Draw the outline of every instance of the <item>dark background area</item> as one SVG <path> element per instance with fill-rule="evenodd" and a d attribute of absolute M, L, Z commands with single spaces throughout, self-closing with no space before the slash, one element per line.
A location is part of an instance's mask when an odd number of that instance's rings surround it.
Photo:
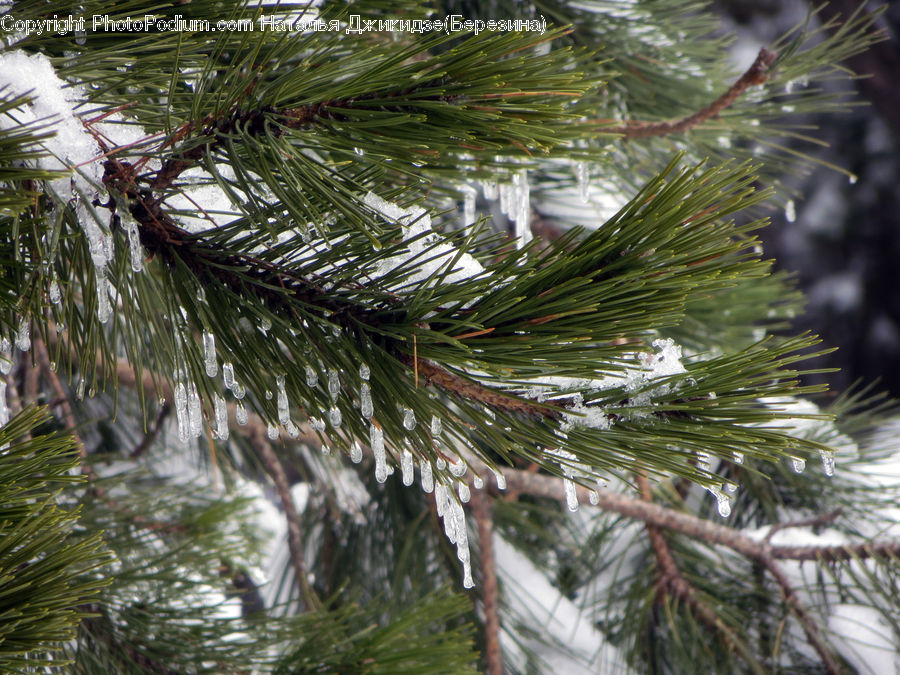
<path fill-rule="evenodd" d="M 786 213 L 772 213 L 772 226 L 761 232 L 767 256 L 775 258 L 778 269 L 793 271 L 808 300 L 807 312 L 796 320 L 795 327 L 821 335 L 824 345 L 838 347 L 837 351 L 818 360 L 816 367 L 840 367 L 840 372 L 810 378 L 829 382 L 833 391 L 844 391 L 860 378 L 866 383 L 879 379 L 879 387 L 900 398 L 900 41 L 900 2 L 868 3 L 857 0 L 833 0 L 821 10 L 820 17 L 846 16 L 861 7 L 864 12 L 885 8 L 878 22 L 888 39 L 846 63 L 856 74 L 869 76 L 856 80 L 856 101 L 864 103 L 843 114 L 801 119 L 820 128 L 812 134 L 827 141 L 829 146 L 810 153 L 856 174 L 855 183 L 833 169 L 816 165 L 809 174 L 784 176 L 784 184 L 803 194 L 796 201 L 796 217 L 791 223 Z M 762 45 L 770 43 L 808 14 L 811 4 L 802 0 L 764 1 L 721 0 L 715 4 L 727 27 L 738 33 L 741 41 Z"/>

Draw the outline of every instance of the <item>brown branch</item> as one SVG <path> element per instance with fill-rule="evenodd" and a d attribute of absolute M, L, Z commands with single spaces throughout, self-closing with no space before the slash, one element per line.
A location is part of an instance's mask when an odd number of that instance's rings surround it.
<path fill-rule="evenodd" d="M 162 427 L 162 425 L 170 413 L 172 408 L 167 401 L 159 409 L 157 415 L 148 431 L 145 433 L 141 441 L 129 455 L 129 459 L 137 459 L 145 453 L 156 439 Z"/>
<path fill-rule="evenodd" d="M 477 522 L 480 555 L 482 599 L 485 617 L 485 639 L 486 675 L 503 675 L 503 660 L 499 636 L 500 627 L 498 590 L 495 559 L 492 540 L 493 532 L 492 507 L 489 497 L 483 490 L 473 490 L 471 503 Z"/>
<path fill-rule="evenodd" d="M 726 92 L 710 104 L 696 112 L 679 120 L 655 122 L 627 121 L 618 126 L 603 127 L 602 132 L 622 135 L 626 140 L 671 135 L 685 132 L 706 121 L 716 117 L 750 87 L 764 83 L 770 76 L 769 69 L 777 55 L 763 47 L 754 62 Z"/>
<path fill-rule="evenodd" d="M 301 524 L 290 490 L 290 485 L 284 468 L 261 427 L 255 427 L 250 430 L 249 439 L 253 448 L 262 461 L 274 483 L 284 512 L 288 527 L 288 545 L 292 566 L 304 606 L 309 610 L 320 609 L 321 603 L 310 585 L 305 560 Z"/>
<path fill-rule="evenodd" d="M 832 522 L 842 514 L 844 508 L 840 507 L 828 513 L 815 516 L 805 519 L 781 523 L 777 523 L 771 526 L 764 539 L 765 542 L 769 543 L 774 534 L 780 530 L 803 527 L 817 527 Z"/>

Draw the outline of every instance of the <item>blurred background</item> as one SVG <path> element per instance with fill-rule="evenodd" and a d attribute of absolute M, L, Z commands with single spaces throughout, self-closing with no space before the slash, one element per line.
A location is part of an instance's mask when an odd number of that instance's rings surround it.
<path fill-rule="evenodd" d="M 839 367 L 841 372 L 818 376 L 831 383 L 831 391 L 843 391 L 860 378 L 867 384 L 879 379 L 878 387 L 900 398 L 900 41 L 900 1 L 879 3 L 856 0 L 832 0 L 820 10 L 820 17 L 847 16 L 855 11 L 882 12 L 878 23 L 888 39 L 846 63 L 856 74 L 868 76 L 856 81 L 855 107 L 841 115 L 808 116 L 798 121 L 819 127 L 809 133 L 828 142 L 828 146 L 812 150 L 805 144 L 802 150 L 852 173 L 855 179 L 826 166 L 816 166 L 806 175 L 785 175 L 783 183 L 801 194 L 795 200 L 795 208 L 769 214 L 773 225 L 761 232 L 767 257 L 776 258 L 778 268 L 795 273 L 799 285 L 807 296 L 807 312 L 797 319 L 796 328 L 809 330 L 821 336 L 825 346 L 839 347 L 837 351 L 820 359 L 816 367 Z M 736 61 L 748 50 L 751 54 L 809 16 L 811 3 L 800 0 L 718 0 L 714 5 L 726 28 L 739 36 L 733 48 Z"/>

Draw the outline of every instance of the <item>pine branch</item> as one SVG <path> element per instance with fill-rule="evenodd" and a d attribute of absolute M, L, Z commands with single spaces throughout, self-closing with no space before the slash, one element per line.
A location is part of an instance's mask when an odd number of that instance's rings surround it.
<path fill-rule="evenodd" d="M 707 106 L 698 111 L 679 120 L 658 122 L 627 121 L 618 126 L 603 127 L 602 132 L 622 135 L 625 140 L 654 137 L 683 133 L 710 119 L 715 118 L 750 87 L 764 83 L 770 76 L 769 68 L 776 59 L 776 54 L 763 47 L 754 62 L 729 88 L 726 92 Z"/>

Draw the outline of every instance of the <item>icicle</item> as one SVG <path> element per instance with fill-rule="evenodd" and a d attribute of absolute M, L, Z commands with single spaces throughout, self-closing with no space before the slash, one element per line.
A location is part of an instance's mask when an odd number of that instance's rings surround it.
<path fill-rule="evenodd" d="M 350 458 L 353 463 L 360 463 L 362 459 L 363 455 L 361 446 L 358 441 L 354 441 L 350 449 Z"/>
<path fill-rule="evenodd" d="M 476 218 L 476 201 L 477 191 L 470 186 L 466 185 L 462 189 L 464 195 L 463 214 L 463 222 L 464 226 L 468 226 L 474 223 Z"/>
<path fill-rule="evenodd" d="M 796 221 L 796 207 L 793 199 L 789 200 L 785 206 L 785 218 L 788 223 L 792 223 Z"/>
<path fill-rule="evenodd" d="M 438 471 L 442 471 L 446 469 L 446 461 L 440 456 L 438 456 L 435 463 L 435 467 Z"/>
<path fill-rule="evenodd" d="M 329 420 L 332 426 L 336 429 L 340 427 L 342 423 L 342 414 L 339 408 L 335 405 L 330 409 L 329 414 Z"/>
<path fill-rule="evenodd" d="M 31 347 L 31 341 L 30 322 L 27 317 L 22 317 L 20 320 L 15 342 L 18 349 L 22 351 L 28 351 Z"/>
<path fill-rule="evenodd" d="M 229 437 L 229 433 L 227 417 L 227 409 L 225 399 L 216 393 L 213 398 L 216 424 L 216 434 L 219 440 L 226 441 Z"/>
<path fill-rule="evenodd" d="M 595 490 L 589 490 L 589 501 L 591 505 L 595 506 L 599 504 L 600 497 L 599 493 Z"/>
<path fill-rule="evenodd" d="M 382 483 L 386 482 L 387 474 L 386 455 L 385 451 L 383 433 L 382 429 L 373 422 L 370 426 L 370 444 L 375 460 L 375 475 L 377 482 Z"/>
<path fill-rule="evenodd" d="M 431 493 L 434 488 L 432 464 L 425 458 L 423 458 L 420 462 L 420 480 L 422 488 L 425 493 Z"/>
<path fill-rule="evenodd" d="M 81 377 L 77 386 L 76 391 L 76 400 L 80 401 L 84 398 L 85 390 L 86 383 L 83 377 Z M 163 404 L 165 402 L 163 399 Z"/>
<path fill-rule="evenodd" d="M 318 380 L 318 376 L 316 372 L 310 365 L 305 365 L 305 376 L 307 385 L 312 388 L 317 386 Z"/>
<path fill-rule="evenodd" d="M 277 406 L 279 423 L 286 427 L 290 420 L 288 400 L 285 385 L 285 375 L 279 375 L 276 377 L 277 395 Z"/>
<path fill-rule="evenodd" d="M 127 233 L 129 241 L 130 257 L 131 265 L 133 272 L 137 273 L 143 271 L 144 259 L 144 254 L 140 239 L 138 228 L 135 220 L 129 217 L 126 224 Z"/>
<path fill-rule="evenodd" d="M 467 465 L 462 459 L 458 459 L 457 461 L 449 464 L 449 469 L 451 474 L 455 477 L 460 478 L 465 475 L 467 469 Z"/>
<path fill-rule="evenodd" d="M 287 433 L 290 438 L 295 439 L 299 437 L 300 433 L 300 429 L 292 420 L 288 420 L 287 424 L 285 425 L 285 429 Z M 324 423 L 321 430 L 324 430 Z"/>
<path fill-rule="evenodd" d="M 267 389 L 264 393 L 265 399 L 270 401 L 273 397 L 272 391 Z"/>
<path fill-rule="evenodd" d="M 464 503 L 468 503 L 470 501 L 471 495 L 469 486 L 464 482 L 460 481 L 458 484 L 458 493 L 460 501 Z"/>
<path fill-rule="evenodd" d="M 267 435 L 270 440 L 277 440 L 279 436 L 279 432 L 277 426 L 271 423 L 267 424 Z"/>
<path fill-rule="evenodd" d="M 4 375 L 8 375 L 12 368 L 12 346 L 8 338 L 4 337 L 0 341 L 0 372 Z"/>
<path fill-rule="evenodd" d="M 242 425 L 246 425 L 248 421 L 248 413 L 246 408 L 242 402 L 238 402 L 236 409 L 236 415 L 235 415 L 237 424 Z"/>
<path fill-rule="evenodd" d="M 402 481 L 405 486 L 411 486 L 414 479 L 413 454 L 408 450 L 404 449 L 401 456 L 401 463 Z"/>
<path fill-rule="evenodd" d="M 579 195 L 583 203 L 589 203 L 589 166 L 587 161 L 580 160 L 575 162 L 575 171 Z"/>
<path fill-rule="evenodd" d="M 433 415 L 431 420 L 430 429 L 431 435 L 435 437 L 441 435 L 442 431 L 442 422 L 440 417 L 436 415 Z"/>
<path fill-rule="evenodd" d="M 234 373 L 233 364 L 230 362 L 225 362 L 222 367 L 223 382 L 225 389 L 231 390 L 234 385 Z"/>
<path fill-rule="evenodd" d="M 517 241 L 517 247 L 521 248 L 533 239 L 530 224 L 530 189 L 528 179 L 527 170 L 523 169 L 514 175 L 514 201 L 512 205 L 513 209 L 512 217 L 515 221 L 515 234 Z"/>
<path fill-rule="evenodd" d="M 403 415 L 403 424 L 404 428 L 411 431 L 415 429 L 416 424 L 415 415 L 413 410 L 409 408 L 405 408 Z"/>
<path fill-rule="evenodd" d="M 204 330 L 202 336 L 204 351 L 205 363 L 205 367 L 208 377 L 215 377 L 218 372 L 218 367 L 216 358 L 215 343 L 215 337 L 211 332 Z"/>
<path fill-rule="evenodd" d="M 61 304 L 61 294 L 59 285 L 57 279 L 53 278 L 50 282 L 49 287 L 49 298 L 52 303 L 57 304 Z"/>
<path fill-rule="evenodd" d="M 97 314 L 100 323 L 105 323 L 109 320 L 111 313 L 111 307 L 109 297 L 109 286 L 106 274 L 105 268 L 96 267 L 95 272 L 97 288 L 97 297 L 98 301 Z"/>
<path fill-rule="evenodd" d="M 187 410 L 187 397 L 186 388 L 183 382 L 177 382 L 174 392 L 174 398 L 176 410 L 176 415 L 179 439 L 183 442 L 186 442 L 189 436 L 189 428 Z M 80 390 L 83 396 L 83 386 L 84 380 L 82 379 L 79 385 Z"/>
<path fill-rule="evenodd" d="M 733 454 L 734 462 L 737 464 L 743 464 L 744 460 L 744 454 L 739 452 L 734 451 Z"/>
<path fill-rule="evenodd" d="M 240 383 L 234 382 L 231 388 L 234 397 L 239 400 L 243 399 L 245 395 L 245 388 Z"/>
<path fill-rule="evenodd" d="M 498 199 L 498 185 L 496 180 L 481 180 L 482 192 L 486 200 L 491 201 Z"/>
<path fill-rule="evenodd" d="M 820 450 L 819 452 L 822 462 L 825 475 L 829 477 L 834 476 L 835 464 L 834 452 L 825 450 Z"/>
<path fill-rule="evenodd" d="M 791 457 L 792 468 L 795 473 L 802 473 L 805 469 L 806 463 L 805 459 L 798 457 Z"/>
<path fill-rule="evenodd" d="M 190 429 L 190 435 L 196 438 L 202 434 L 203 425 L 201 401 L 195 385 L 191 382 L 188 387 L 188 417 Z"/>
<path fill-rule="evenodd" d="M 312 415 L 309 419 L 310 424 L 315 431 L 322 432 L 326 431 L 326 425 L 324 421 Z"/>
<path fill-rule="evenodd" d="M 328 390 L 332 400 L 336 399 L 340 391 L 340 383 L 337 369 L 330 369 L 328 373 Z"/>
<path fill-rule="evenodd" d="M 502 490 L 506 490 L 507 485 L 505 476 L 501 472 L 497 470 L 492 469 L 492 473 L 494 474 L 498 489 L 502 491 Z"/>
<path fill-rule="evenodd" d="M 724 483 L 724 489 L 726 493 L 732 495 L 736 493 L 738 487 L 735 483 Z"/>
<path fill-rule="evenodd" d="M 373 403 L 369 386 L 366 382 L 363 382 L 360 390 L 360 400 L 361 414 L 365 419 L 369 419 L 373 416 L 374 410 Z"/>
<path fill-rule="evenodd" d="M 475 489 L 482 489 L 484 484 L 483 480 L 480 475 L 475 474 L 473 477 L 473 485 Z"/>
<path fill-rule="evenodd" d="M 364 381 L 368 381 L 370 377 L 370 370 L 369 366 L 365 364 L 361 364 L 359 372 L 360 379 Z"/>
<path fill-rule="evenodd" d="M 718 513 L 721 517 L 726 518 L 731 515 L 731 502 L 729 497 L 721 491 L 719 487 L 708 487 L 708 491 L 716 497 L 717 501 L 717 509 Z"/>
<path fill-rule="evenodd" d="M 6 426 L 10 418 L 10 412 L 7 403 L 7 382 L 0 380 L 0 427 Z"/>

